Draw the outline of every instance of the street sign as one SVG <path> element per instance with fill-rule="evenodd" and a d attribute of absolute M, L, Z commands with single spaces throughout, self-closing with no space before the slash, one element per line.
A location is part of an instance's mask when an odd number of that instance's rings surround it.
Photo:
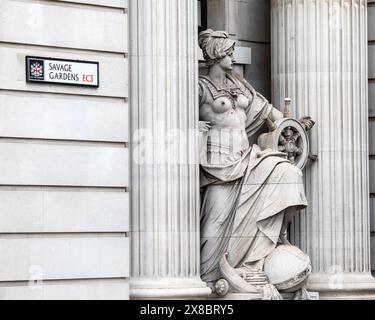
<path fill-rule="evenodd" d="M 92 87 L 99 87 L 99 62 L 87 61 L 73 60 L 37 57 L 27 56 L 26 59 L 26 81 L 36 83 L 62 84 L 69 85 Z"/>

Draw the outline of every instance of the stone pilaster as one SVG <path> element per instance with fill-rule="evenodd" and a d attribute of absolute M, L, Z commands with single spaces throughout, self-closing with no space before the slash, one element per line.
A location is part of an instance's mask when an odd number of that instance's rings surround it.
<path fill-rule="evenodd" d="M 197 1 L 185 0 L 130 0 L 129 6 L 130 28 L 130 88 L 131 121 L 133 137 L 131 149 L 133 159 L 131 189 L 131 212 L 132 216 L 131 247 L 131 299 L 151 298 L 179 298 L 207 296 L 211 292 L 200 278 L 199 211 L 199 190 L 198 137 L 194 132 L 198 124 L 198 115 L 197 16 Z"/>
<path fill-rule="evenodd" d="M 318 161 L 309 165 L 305 171 L 306 190 L 310 206 L 295 222 L 291 235 L 294 242 L 310 255 L 313 266 L 313 273 L 309 286 L 311 290 L 320 291 L 322 298 L 352 298 L 375 297 L 375 283 L 370 274 L 370 233 L 369 220 L 368 159 L 367 58 L 367 5 L 365 0 L 272 0 L 272 63 L 273 101 L 276 106 L 282 106 L 285 97 L 292 98 L 297 118 L 308 114 L 318 123 L 311 133 L 312 153 L 318 155 Z"/>

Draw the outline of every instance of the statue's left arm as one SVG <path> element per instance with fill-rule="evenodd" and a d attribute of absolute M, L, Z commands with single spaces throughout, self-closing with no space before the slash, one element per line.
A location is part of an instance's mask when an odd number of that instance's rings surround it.
<path fill-rule="evenodd" d="M 284 118 L 283 113 L 274 107 L 272 105 L 272 108 L 269 114 L 269 119 L 274 122 L 278 120 L 280 120 Z"/>
<path fill-rule="evenodd" d="M 267 120 L 273 122 L 278 120 L 283 119 L 283 114 L 278 110 L 272 106 L 267 99 L 257 92 L 245 81 L 244 82 L 246 88 L 246 92 L 250 102 L 246 112 L 247 118 L 246 129 L 249 137 L 256 133 L 263 125 Z"/>
<path fill-rule="evenodd" d="M 303 126 L 306 131 L 308 131 L 312 129 L 314 127 L 315 123 L 309 116 L 306 116 L 298 120 Z M 282 120 L 284 117 L 283 113 L 281 112 L 277 109 L 273 107 L 272 107 L 271 111 L 268 116 L 269 119 L 273 122 L 280 120 Z"/>

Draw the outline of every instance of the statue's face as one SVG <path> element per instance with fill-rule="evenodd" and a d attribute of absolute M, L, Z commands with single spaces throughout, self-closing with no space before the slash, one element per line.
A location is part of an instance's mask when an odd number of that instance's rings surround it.
<path fill-rule="evenodd" d="M 219 63 L 220 63 L 221 68 L 225 71 L 231 71 L 235 62 L 234 56 L 233 55 L 233 51 L 231 51 L 231 52 L 222 59 L 221 59 Z"/>

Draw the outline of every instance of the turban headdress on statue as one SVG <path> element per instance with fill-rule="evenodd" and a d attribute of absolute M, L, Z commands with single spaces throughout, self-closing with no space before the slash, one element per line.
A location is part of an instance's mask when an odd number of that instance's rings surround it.
<path fill-rule="evenodd" d="M 202 50 L 204 59 L 205 59 L 207 65 L 212 65 L 216 61 L 222 59 L 232 51 L 234 51 L 235 41 L 230 39 L 228 33 L 223 31 L 214 31 L 211 29 L 203 31 L 199 34 L 199 45 Z"/>

